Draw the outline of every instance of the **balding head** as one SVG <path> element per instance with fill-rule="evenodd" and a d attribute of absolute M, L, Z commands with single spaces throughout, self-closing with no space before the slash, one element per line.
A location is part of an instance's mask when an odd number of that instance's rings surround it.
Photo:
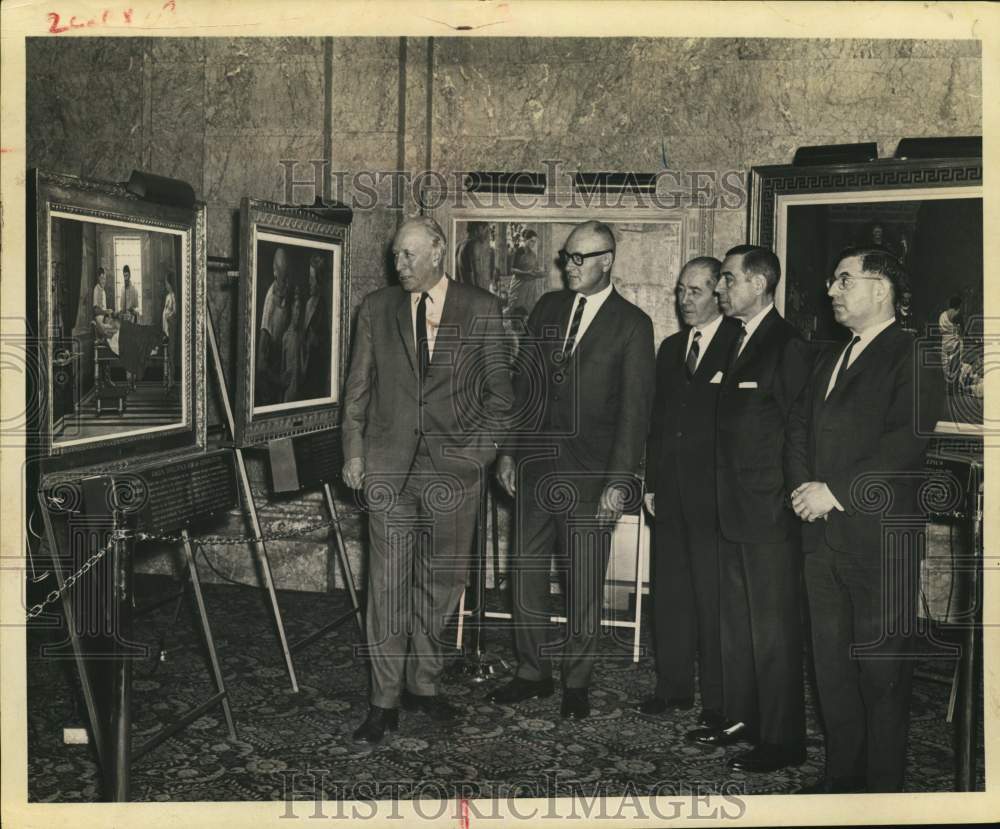
<path fill-rule="evenodd" d="M 720 315 L 717 298 L 714 292 L 719 278 L 721 262 L 713 257 L 704 256 L 690 260 L 681 271 L 675 291 L 678 314 L 685 325 L 700 327 L 710 322 Z"/>
<path fill-rule="evenodd" d="M 613 233 L 607 225 L 596 221 L 589 221 L 577 225 L 567 239 L 564 248 L 560 253 L 569 288 L 585 295 L 592 295 L 609 287 L 615 255 L 616 245 Z"/>
<path fill-rule="evenodd" d="M 446 238 L 439 224 L 430 217 L 422 216 L 410 219 L 403 223 L 394 237 L 392 251 L 401 286 L 406 290 L 412 292 L 423 292 L 434 286 L 444 274 Z"/>

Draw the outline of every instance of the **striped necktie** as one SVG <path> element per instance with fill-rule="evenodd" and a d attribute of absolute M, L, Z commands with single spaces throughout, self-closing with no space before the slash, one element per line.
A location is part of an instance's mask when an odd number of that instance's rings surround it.
<path fill-rule="evenodd" d="M 702 331 L 696 330 L 694 333 L 692 342 L 686 358 L 685 364 L 688 380 L 692 379 L 697 368 L 699 354 L 700 352 L 700 345 L 699 341 L 702 335 Z"/>
<path fill-rule="evenodd" d="M 564 358 L 571 355 L 576 343 L 576 339 L 581 323 L 583 313 L 586 302 L 586 297 L 580 294 L 563 349 L 562 354 Z"/>

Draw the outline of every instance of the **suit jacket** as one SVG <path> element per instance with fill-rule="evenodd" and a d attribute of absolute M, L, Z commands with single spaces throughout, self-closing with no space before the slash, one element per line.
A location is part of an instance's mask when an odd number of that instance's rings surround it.
<path fill-rule="evenodd" d="M 560 357 L 576 292 L 565 290 L 546 293 L 538 300 L 527 321 L 527 335 L 521 343 L 514 383 L 519 431 L 507 448 L 517 461 L 548 452 L 550 461 L 531 465 L 529 474 L 538 475 L 543 469 L 557 473 L 561 479 L 573 482 L 580 503 L 596 503 L 607 483 L 620 480 L 635 486 L 648 430 L 655 375 L 655 357 L 652 321 L 644 312 L 613 289 L 576 345 L 568 362 Z"/>
<path fill-rule="evenodd" d="M 496 443 L 503 431 L 513 396 L 507 364 L 507 343 L 497 299 L 481 289 L 452 281 L 448 287 L 432 355 L 421 390 L 411 310 L 411 294 L 396 285 L 367 294 L 359 310 L 350 370 L 346 381 L 342 419 L 344 459 L 365 458 L 369 480 L 379 476 L 406 476 L 422 436 L 438 471 L 456 474 L 465 482 L 471 482 L 496 456 Z"/>
<path fill-rule="evenodd" d="M 722 535 L 730 541 L 742 543 L 775 543 L 795 538 L 800 522 L 792 511 L 785 479 L 783 462 L 786 431 L 792 407 L 808 380 L 813 360 L 812 351 L 793 327 L 772 309 L 763 319 L 726 375 L 719 393 L 717 421 L 716 464 L 719 522 Z"/>
<path fill-rule="evenodd" d="M 645 474 L 646 491 L 660 494 L 657 500 L 657 516 L 662 519 L 669 512 L 681 515 L 688 521 L 698 521 L 714 527 L 717 515 L 715 462 L 717 401 L 721 384 L 710 382 L 725 372 L 739 326 L 733 319 L 723 317 L 712 341 L 702 355 L 694 376 L 688 379 L 685 363 L 687 357 L 689 329 L 685 328 L 664 340 L 658 353 L 656 386 L 650 434 L 647 443 Z"/>
<path fill-rule="evenodd" d="M 821 538 L 838 551 L 880 555 L 882 511 L 872 512 L 882 503 L 888 486 L 888 515 L 916 515 L 916 493 L 920 481 L 928 438 L 940 412 L 942 390 L 937 369 L 921 377 L 918 400 L 913 336 L 894 323 L 876 336 L 843 374 L 828 398 L 824 398 L 832 373 L 845 344 L 831 345 L 817 361 L 807 390 L 795 407 L 790 424 L 787 448 L 790 489 L 806 481 L 824 481 L 846 511 L 833 510 L 827 518 L 803 525 L 804 548 L 813 550 Z"/>

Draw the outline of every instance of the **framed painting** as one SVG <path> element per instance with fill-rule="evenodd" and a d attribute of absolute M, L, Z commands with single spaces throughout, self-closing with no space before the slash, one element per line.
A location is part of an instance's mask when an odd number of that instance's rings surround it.
<path fill-rule="evenodd" d="M 911 290 L 897 299 L 897 321 L 918 336 L 925 367 L 943 372 L 947 390 L 946 409 L 937 431 L 974 434 L 982 430 L 984 373 L 983 324 L 983 211 L 982 160 L 978 158 L 935 160 L 888 160 L 858 164 L 809 167 L 783 166 L 756 167 L 751 171 L 749 241 L 773 248 L 781 261 L 783 274 L 775 304 L 807 339 L 823 341 L 848 340 L 848 332 L 834 321 L 824 282 L 832 272 L 839 252 L 850 245 L 884 249 L 896 256 L 908 272 Z"/>
<path fill-rule="evenodd" d="M 120 185 L 34 171 L 29 174 L 29 220 L 28 274 L 35 287 L 28 294 L 29 341 L 37 371 L 29 374 L 29 457 L 38 458 L 46 471 L 126 465 L 135 459 L 205 447 L 205 207 L 198 202 L 189 208 L 160 204 L 138 198 Z"/>
<path fill-rule="evenodd" d="M 239 323 L 240 343 L 235 412 L 237 444 L 245 447 L 269 440 L 331 428 L 338 423 L 342 376 L 347 352 L 349 285 L 349 225 L 325 221 L 307 212 L 247 198 L 241 202 L 240 223 L 241 237 Z"/>
<path fill-rule="evenodd" d="M 549 192 L 532 204 L 525 198 L 491 195 L 489 206 L 478 206 L 456 193 L 425 195 L 425 203 L 437 205 L 430 212 L 446 232 L 449 245 L 447 271 L 455 280 L 472 283 L 499 296 L 508 328 L 519 330 L 518 320 L 526 320 L 541 294 L 565 287 L 558 255 L 575 224 L 595 219 L 607 223 L 616 237 L 617 252 L 612 277 L 616 290 L 647 312 L 653 320 L 657 344 L 681 326 L 676 316 L 673 289 L 683 264 L 694 256 L 712 254 L 713 232 L 712 211 L 693 207 L 669 209 L 654 206 L 652 201 L 617 193 L 612 203 L 590 204 L 576 192 Z"/>

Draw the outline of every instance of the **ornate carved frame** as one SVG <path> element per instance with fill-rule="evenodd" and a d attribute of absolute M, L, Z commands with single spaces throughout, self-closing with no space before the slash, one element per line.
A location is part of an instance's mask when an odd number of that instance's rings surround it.
<path fill-rule="evenodd" d="M 129 468 L 136 462 L 188 453 L 206 446 L 205 365 L 205 266 L 206 210 L 202 202 L 187 208 L 149 202 L 129 193 L 122 185 L 30 170 L 28 188 L 29 227 L 27 275 L 29 283 L 27 316 L 29 373 L 26 410 L 28 457 L 39 461 L 45 474 L 80 468 L 101 470 Z M 53 444 L 52 433 L 53 354 L 52 259 L 50 232 L 53 212 L 124 223 L 141 229 L 173 231 L 182 235 L 184 255 L 177 276 L 183 321 L 181 359 L 183 405 L 181 422 L 175 426 L 125 435 L 112 435 L 61 446 Z"/>

